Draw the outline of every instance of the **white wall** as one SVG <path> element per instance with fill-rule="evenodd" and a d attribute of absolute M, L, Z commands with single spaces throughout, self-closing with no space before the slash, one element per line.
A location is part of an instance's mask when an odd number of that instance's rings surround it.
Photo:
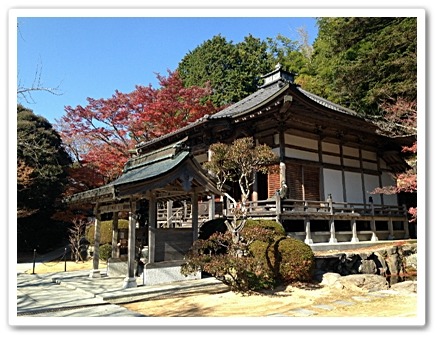
<path fill-rule="evenodd" d="M 384 187 L 389 186 L 394 186 L 396 183 L 394 179 L 390 173 L 385 173 L 385 171 L 382 175 L 382 184 Z M 384 203 L 386 205 L 398 205 L 398 202 L 397 195 L 383 195 Z"/>
<path fill-rule="evenodd" d="M 360 173 L 350 172 L 345 172 L 346 193 L 347 197 L 347 202 L 354 203 L 363 203 L 362 178 Z"/>
<path fill-rule="evenodd" d="M 379 187 L 379 177 L 377 176 L 372 175 L 364 174 L 365 184 L 365 195 L 366 201 L 367 203 L 370 196 L 373 198 L 373 202 L 376 204 L 381 204 L 380 195 L 376 194 L 374 195 L 370 193 L 376 188 Z"/>
<path fill-rule="evenodd" d="M 344 202 L 343 195 L 342 172 L 338 170 L 328 169 L 323 169 L 324 177 L 324 190 L 325 198 L 327 198 L 328 194 L 332 194 L 333 201 L 338 202 Z"/>

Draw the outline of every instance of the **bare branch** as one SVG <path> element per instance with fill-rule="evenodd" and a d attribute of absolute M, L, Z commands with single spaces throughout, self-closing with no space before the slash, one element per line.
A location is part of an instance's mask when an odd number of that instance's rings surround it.
<path fill-rule="evenodd" d="M 47 87 L 43 85 L 42 78 L 42 66 L 40 62 L 37 66 L 32 84 L 30 87 L 23 85 L 20 80 L 18 81 L 17 92 L 17 96 L 22 98 L 26 103 L 34 105 L 35 101 L 32 95 L 35 92 L 47 92 L 54 95 L 59 96 L 63 94 L 60 89 L 61 84 L 55 87 Z"/>

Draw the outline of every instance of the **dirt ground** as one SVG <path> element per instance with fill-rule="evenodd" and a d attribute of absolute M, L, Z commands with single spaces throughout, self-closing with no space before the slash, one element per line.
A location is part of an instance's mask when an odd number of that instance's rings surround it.
<path fill-rule="evenodd" d="M 160 317 L 251 317 L 274 316 L 345 317 L 417 317 L 417 298 L 416 294 L 408 295 L 372 296 L 365 291 L 342 290 L 314 285 L 294 287 L 290 286 L 276 292 L 246 295 L 229 291 L 218 292 L 218 291 L 191 294 L 186 296 L 178 295 L 164 299 L 139 302 L 123 305 L 129 309 L 149 316 Z"/>
<path fill-rule="evenodd" d="M 353 290 L 322 286 L 318 284 L 301 285 L 289 286 L 274 291 L 244 295 L 230 291 L 226 286 L 221 291 L 217 288 L 193 293 L 171 295 L 165 299 L 156 299 L 122 305 L 130 310 L 154 317 L 250 317 L 273 316 L 330 317 L 403 317 L 408 318 L 417 317 L 418 300 L 416 294 L 404 294 L 381 296 L 374 296 L 360 289 Z M 92 268 L 92 261 L 80 262 L 67 261 L 67 263 L 61 262 L 38 264 L 35 269 L 35 273 L 62 272 L 66 264 L 66 271 L 82 270 Z M 106 268 L 106 263 L 101 261 L 100 268 Z"/>

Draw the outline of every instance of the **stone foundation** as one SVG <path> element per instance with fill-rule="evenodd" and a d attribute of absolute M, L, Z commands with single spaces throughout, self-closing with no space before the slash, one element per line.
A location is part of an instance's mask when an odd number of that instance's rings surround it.
<path fill-rule="evenodd" d="M 124 259 L 116 258 L 109 258 L 107 264 L 107 276 L 112 277 L 122 277 L 127 276 L 128 270 L 128 262 L 123 260 Z"/>
<path fill-rule="evenodd" d="M 194 280 L 201 279 L 201 273 L 199 272 L 193 275 L 184 276 L 180 273 L 181 265 L 184 263 L 181 261 L 169 261 L 165 262 L 150 263 L 145 266 L 143 273 L 143 285 L 153 285 L 165 283 L 169 283 L 179 281 Z"/>

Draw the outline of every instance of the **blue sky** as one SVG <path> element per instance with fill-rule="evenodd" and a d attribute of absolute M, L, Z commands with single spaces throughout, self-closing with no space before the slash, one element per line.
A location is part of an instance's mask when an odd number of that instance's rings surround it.
<path fill-rule="evenodd" d="M 25 87 L 31 87 L 37 69 L 41 69 L 41 83 L 47 87 L 59 87 L 61 95 L 55 96 L 46 92 L 33 92 L 34 104 L 21 100 L 22 104 L 53 123 L 63 115 L 65 106 L 87 105 L 86 98 L 109 98 L 117 90 L 126 93 L 133 91 L 136 85 L 152 85 L 157 88 L 156 73 L 167 76 L 167 69 L 175 70 L 183 57 L 197 46 L 219 34 L 236 43 L 241 42 L 249 34 L 262 39 L 269 37 L 275 38 L 279 33 L 297 41 L 297 28 L 304 27 L 310 36 L 310 44 L 315 39 L 317 32 L 315 17 L 222 17 L 57 17 L 34 17 L 18 16 L 19 30 L 17 37 L 17 56 L 18 82 Z"/>

